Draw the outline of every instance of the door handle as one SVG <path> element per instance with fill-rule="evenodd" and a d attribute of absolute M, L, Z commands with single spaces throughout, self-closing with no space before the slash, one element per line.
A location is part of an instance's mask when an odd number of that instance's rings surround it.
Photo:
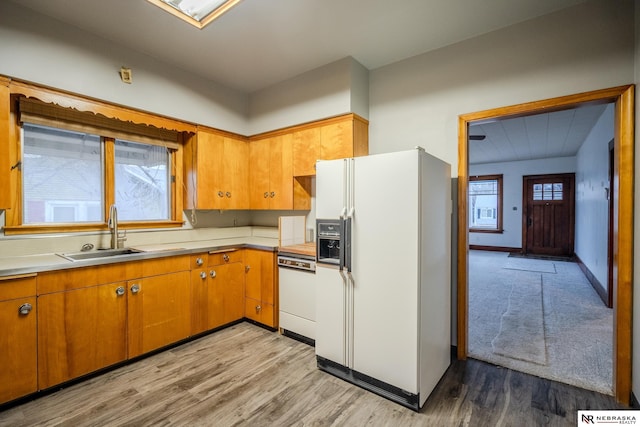
<path fill-rule="evenodd" d="M 527 220 L 527 225 L 528 227 L 532 226 L 532 224 L 533 222 L 531 217 L 528 217 Z"/>

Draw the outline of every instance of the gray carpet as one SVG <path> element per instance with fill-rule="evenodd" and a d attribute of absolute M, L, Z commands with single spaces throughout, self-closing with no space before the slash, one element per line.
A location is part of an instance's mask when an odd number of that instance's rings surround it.
<path fill-rule="evenodd" d="M 612 358 L 613 310 L 606 308 L 584 276 L 576 263 L 570 262 L 510 258 L 504 253 L 480 251 L 470 251 L 469 264 L 469 356 L 513 369 L 607 394 L 612 395 Z M 529 262 L 510 262 L 515 259 Z"/>
<path fill-rule="evenodd" d="M 543 317 L 542 284 L 542 279 L 539 274 L 522 274 L 522 278 L 511 283 L 512 288 L 508 298 L 508 304 L 507 309 L 501 318 L 499 332 L 491 342 L 493 353 L 498 355 L 542 365 L 546 364 L 546 354 L 545 331 Z"/>

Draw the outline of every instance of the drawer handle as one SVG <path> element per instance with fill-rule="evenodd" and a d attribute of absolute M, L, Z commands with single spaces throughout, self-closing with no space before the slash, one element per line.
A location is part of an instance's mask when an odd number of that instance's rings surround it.
<path fill-rule="evenodd" d="M 33 308 L 31 304 L 27 303 L 23 303 L 19 308 L 19 314 L 22 315 L 26 315 L 30 313 L 32 309 Z"/>
<path fill-rule="evenodd" d="M 197 266 L 202 266 L 203 264 L 203 259 L 199 257 L 195 260 Z"/>
<path fill-rule="evenodd" d="M 117 296 L 123 296 L 125 294 L 125 290 L 124 286 L 119 286 L 115 291 Z"/>
<path fill-rule="evenodd" d="M 229 262 L 229 256 L 226 254 L 223 255 L 223 259 L 225 262 Z"/>

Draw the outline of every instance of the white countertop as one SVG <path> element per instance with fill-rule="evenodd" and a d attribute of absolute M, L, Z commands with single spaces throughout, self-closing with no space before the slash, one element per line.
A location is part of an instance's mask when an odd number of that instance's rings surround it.
<path fill-rule="evenodd" d="M 273 238 L 248 236 L 244 237 L 186 242 L 176 242 L 164 244 L 136 245 L 131 247 L 143 252 L 112 258 L 101 258 L 79 261 L 72 261 L 52 253 L 0 258 L 0 277 L 64 269 L 131 261 L 177 255 L 234 248 L 250 247 L 272 251 L 276 251 L 278 247 L 278 239 Z"/>

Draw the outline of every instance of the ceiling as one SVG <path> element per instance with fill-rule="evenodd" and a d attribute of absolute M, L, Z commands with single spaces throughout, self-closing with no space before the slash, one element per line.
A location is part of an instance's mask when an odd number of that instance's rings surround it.
<path fill-rule="evenodd" d="M 241 92 L 250 93 L 343 58 L 350 56 L 370 70 L 410 57 L 584 2 L 585 0 L 399 0 L 242 0 L 238 5 L 202 30 L 196 28 L 144 0 L 11 0 L 16 3 L 129 48 Z"/>
<path fill-rule="evenodd" d="M 481 141 L 470 140 L 468 145 L 469 163 L 473 164 L 490 163 L 575 156 L 583 143 L 608 105 L 585 105 L 574 109 L 500 120 L 479 124 L 473 124 L 469 126 L 469 135 L 486 135 L 485 139 Z"/>
<path fill-rule="evenodd" d="M 417 0 L 243 0 L 234 8 L 201 31 L 144 0 L 12 0 L 13 2 L 184 70 L 241 92 L 249 94 L 337 60 L 350 56 L 370 70 L 410 57 L 584 2 L 583 0 Z M 469 148 L 470 163 L 482 163 L 574 155 L 602 112 L 604 106 L 592 106 L 579 109 L 473 125 L 469 133 L 487 135 L 483 142 L 471 141 Z"/>

